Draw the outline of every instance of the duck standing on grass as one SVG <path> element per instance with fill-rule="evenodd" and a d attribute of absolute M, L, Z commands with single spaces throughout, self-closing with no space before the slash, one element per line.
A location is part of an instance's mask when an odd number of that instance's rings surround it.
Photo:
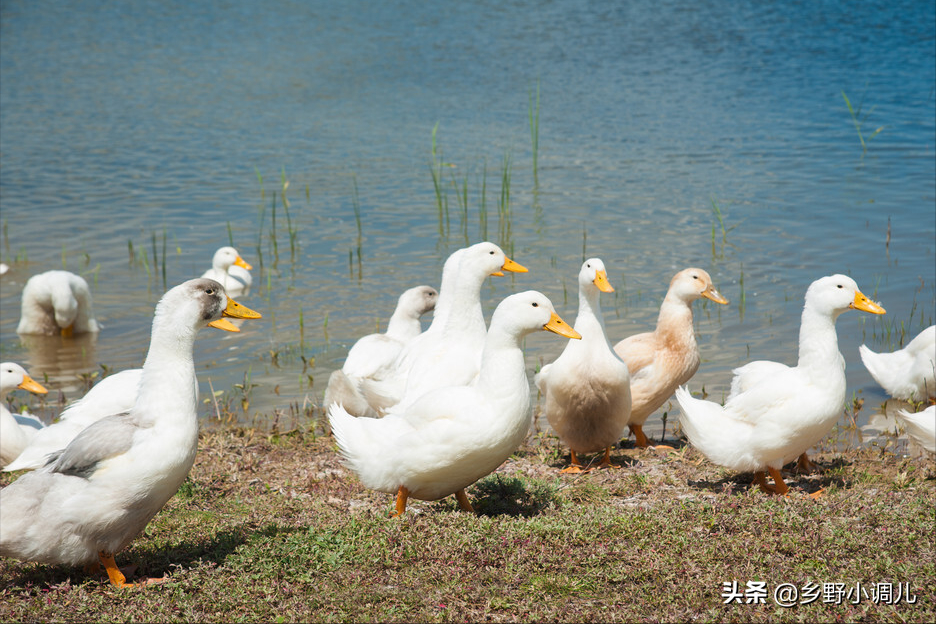
<path fill-rule="evenodd" d="M 396 517 L 404 513 L 408 497 L 434 501 L 454 493 L 462 510 L 473 511 L 464 489 L 496 469 L 523 443 L 531 424 L 530 391 L 521 344 L 523 337 L 537 330 L 548 330 L 569 338 L 581 338 L 555 312 L 549 299 L 534 290 L 506 297 L 495 310 L 484 344 L 480 371 L 476 384 L 438 388 L 422 396 L 404 410 L 393 411 L 381 419 L 355 418 L 336 403 L 329 407 L 329 419 L 333 434 L 346 464 L 355 472 L 366 487 L 396 495 Z"/>
<path fill-rule="evenodd" d="M 738 471 L 755 471 L 755 482 L 766 492 L 784 495 L 788 490 L 779 470 L 788 462 L 794 460 L 827 435 L 844 408 L 846 391 L 845 362 L 838 348 L 835 322 L 839 315 L 852 308 L 875 314 L 885 314 L 885 309 L 862 294 L 854 280 L 844 275 L 833 275 L 813 281 L 806 292 L 799 337 L 799 360 L 795 367 L 768 361 L 755 361 L 735 370 L 730 393 L 724 405 L 693 398 L 685 387 L 678 388 L 675 395 L 682 409 L 680 423 L 691 444 L 702 452 L 713 463 Z M 766 484 L 765 469 L 775 481 L 773 486 Z"/>
<path fill-rule="evenodd" d="M 71 272 L 60 270 L 54 270 L 32 276 L 27 282 L 22 293 L 20 321 L 16 332 L 22 334 L 55 335 L 59 333 L 67 337 L 77 334 L 99 332 L 100 327 L 94 317 L 92 297 L 87 282 L 81 277 Z"/>
<path fill-rule="evenodd" d="M 936 324 L 923 330 L 902 349 L 889 353 L 876 353 L 863 344 L 859 348 L 860 354 L 863 364 L 878 384 L 888 392 L 892 397 L 908 401 L 924 401 L 936 396 Z"/>
<path fill-rule="evenodd" d="M 388 323 L 386 332 L 371 334 L 358 339 L 349 351 L 342 368 L 330 374 L 323 404 L 328 405 L 334 402 L 342 404 L 348 412 L 356 416 L 377 417 L 377 413 L 368 403 L 360 391 L 360 385 L 363 379 L 382 379 L 406 344 L 421 334 L 422 330 L 420 319 L 422 315 L 434 309 L 439 293 L 432 287 L 424 285 L 409 289 L 400 296 L 395 310 Z"/>
<path fill-rule="evenodd" d="M 136 402 L 130 412 L 103 418 L 81 432 L 63 451 L 54 454 L 43 468 L 26 474 L 0 491 L 0 555 L 38 563 L 95 566 L 98 561 L 105 566 L 111 583 L 119 587 L 130 585 L 115 564 L 114 555 L 129 544 L 175 493 L 193 465 L 197 449 L 198 430 L 193 347 L 198 330 L 206 326 L 239 332 L 231 322 L 221 317 L 260 318 L 258 314 L 228 298 L 220 284 L 207 278 L 188 281 L 166 292 L 156 307 L 149 350 L 145 362 Z M 165 579 L 146 579 L 137 584 L 143 585 Z"/>
<path fill-rule="evenodd" d="M 236 295 L 243 293 L 252 283 L 252 277 L 250 271 L 253 267 L 242 258 L 234 247 L 226 246 L 216 250 L 212 260 L 212 268 L 203 273 L 202 278 L 212 279 L 222 284 L 227 294 Z"/>
<path fill-rule="evenodd" d="M 582 337 L 581 341 L 568 342 L 560 356 L 553 362 L 544 366 L 535 377 L 535 383 L 545 397 L 545 414 L 550 424 L 562 441 L 570 447 L 571 465 L 561 472 L 583 473 L 577 454 L 604 450 L 604 455 L 598 467 L 611 467 L 610 449 L 620 438 L 631 415 L 631 399 L 630 378 L 627 365 L 614 353 L 606 337 L 600 305 L 600 292 L 610 293 L 614 291 L 608 280 L 604 262 L 597 257 L 584 261 L 578 276 L 579 290 L 579 308 L 574 328 Z"/>
<path fill-rule="evenodd" d="M 708 272 L 698 268 L 687 268 L 674 276 L 661 306 L 655 330 L 628 337 L 615 345 L 614 350 L 627 365 L 630 373 L 632 406 L 629 427 L 635 438 L 636 447 L 647 448 L 649 441 L 642 428 L 648 417 L 672 396 L 677 387 L 687 382 L 696 372 L 701 361 L 693 324 L 692 302 L 703 297 L 723 305 L 729 302 L 715 288 Z"/>
<path fill-rule="evenodd" d="M 31 378 L 20 365 L 10 362 L 0 363 L 0 466 L 6 466 L 17 458 L 35 436 L 43 427 L 43 423 L 37 418 L 30 414 L 11 414 L 6 405 L 7 394 L 16 389 L 20 389 L 39 394 L 47 394 L 47 389 Z"/>

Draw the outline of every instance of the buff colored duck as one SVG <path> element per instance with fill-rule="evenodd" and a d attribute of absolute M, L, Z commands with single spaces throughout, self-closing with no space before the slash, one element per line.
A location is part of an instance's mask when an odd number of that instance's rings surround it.
<path fill-rule="evenodd" d="M 438 388 L 422 396 L 405 409 L 388 414 L 382 419 L 356 418 L 335 403 L 329 407 L 329 418 L 333 433 L 345 462 L 368 488 L 396 495 L 396 516 L 404 514 L 408 498 L 436 500 L 454 493 L 462 510 L 473 511 L 464 490 L 474 482 L 497 469 L 524 440 L 531 424 L 529 388 L 521 342 L 525 336 L 537 330 L 548 330 L 570 338 L 580 337 L 555 312 L 549 299 L 534 290 L 506 297 L 495 310 L 484 343 L 480 374 L 475 384 Z"/>
<path fill-rule="evenodd" d="M 240 294 L 252 285 L 252 278 L 250 271 L 253 267 L 242 258 L 234 247 L 226 246 L 216 250 L 212 260 L 212 268 L 206 271 L 201 277 L 212 279 L 222 284 L 227 293 L 234 295 Z"/>
<path fill-rule="evenodd" d="M 799 358 L 796 366 L 790 367 L 774 362 L 753 362 L 736 370 L 731 392 L 724 405 L 692 397 L 684 386 L 677 389 L 676 396 L 682 410 L 681 425 L 690 442 L 712 462 L 739 471 L 755 471 L 755 480 L 761 489 L 770 493 L 785 494 L 788 490 L 780 471 L 783 465 L 797 458 L 827 434 L 841 413 L 845 402 L 846 384 L 844 359 L 839 351 L 835 323 L 839 315 L 852 308 L 875 314 L 886 313 L 883 308 L 866 297 L 851 278 L 844 275 L 833 275 L 816 280 L 807 288 L 799 337 Z M 775 485 L 767 485 L 764 470 L 771 474 Z"/>
<path fill-rule="evenodd" d="M 96 333 L 101 329 L 94 317 L 92 297 L 87 282 L 81 277 L 68 271 L 54 270 L 32 276 L 25 285 L 22 293 L 21 316 L 17 331 L 20 334 L 54 335 L 60 333 L 64 336 L 85 333 Z"/>
<path fill-rule="evenodd" d="M 921 446 L 931 453 L 936 453 L 936 405 L 931 405 L 921 411 L 912 413 L 902 409 L 897 411 L 897 419 L 903 426 L 908 436 Z"/>
<path fill-rule="evenodd" d="M 458 251 L 445 264 L 435 316 L 429 328 L 405 346 L 393 365 L 391 373 L 381 380 L 366 379 L 362 383 L 361 388 L 370 405 L 380 412 L 385 412 L 399 404 L 402 408 L 429 391 L 444 386 L 469 384 L 477 377 L 486 330 L 480 297 L 480 291 L 485 279 L 491 275 L 504 276 L 502 271 L 527 272 L 526 268 L 512 260 L 494 243 L 482 242 Z"/>
<path fill-rule="evenodd" d="M 720 304 L 727 304 L 728 300 L 719 293 L 707 271 L 697 268 L 688 268 L 679 272 L 672 278 L 666 295 L 661 305 L 655 331 L 630 336 L 614 345 L 614 351 L 627 365 L 631 378 L 630 384 L 632 405 L 629 426 L 639 448 L 649 447 L 649 441 L 642 428 L 649 416 L 671 397 L 677 387 L 687 382 L 696 372 L 701 361 L 693 324 L 692 302 L 703 297 Z"/>
<path fill-rule="evenodd" d="M 156 307 L 149 350 L 145 361 L 137 399 L 129 413 L 105 417 L 84 430 L 64 450 L 52 456 L 44 468 L 25 474 L 0 491 L 0 555 L 45 564 L 87 565 L 103 564 L 113 585 L 120 587 L 130 585 L 115 564 L 114 554 L 126 547 L 175 493 L 192 466 L 197 450 L 198 429 L 193 348 L 197 331 L 207 325 L 230 331 L 240 331 L 224 317 L 255 318 L 261 316 L 228 298 L 218 281 L 196 278 L 167 291 Z M 162 579 L 146 579 L 141 585 Z"/>
<path fill-rule="evenodd" d="M 568 342 L 560 356 L 553 362 L 544 366 L 535 377 L 535 383 L 545 398 L 545 414 L 551 426 L 571 451 L 571 465 L 561 472 L 584 472 L 576 454 L 605 450 L 599 467 L 610 467 L 610 447 L 619 440 L 628 422 L 631 412 L 631 394 L 629 368 L 613 351 L 606 337 L 600 305 L 600 292 L 609 293 L 615 291 L 608 280 L 605 265 L 600 258 L 590 258 L 583 263 L 578 276 L 579 290 L 579 307 L 574 329 L 582 336 L 581 340 Z"/>
<path fill-rule="evenodd" d="M 422 315 L 434 309 L 439 294 L 433 287 L 423 285 L 409 289 L 400 296 L 395 310 L 388 323 L 386 332 L 367 335 L 359 339 L 349 351 L 342 369 L 334 371 L 330 376 L 323 404 L 340 403 L 350 413 L 356 416 L 376 417 L 377 413 L 370 406 L 360 391 L 360 385 L 363 379 L 383 379 L 406 344 L 422 333 L 420 319 Z"/>
<path fill-rule="evenodd" d="M 47 394 L 47 389 L 31 378 L 20 365 L 10 362 L 0 364 L 0 430 L 0 466 L 6 466 L 17 458 L 33 438 L 43 427 L 43 423 L 37 418 L 30 414 L 11 414 L 6 405 L 7 395 L 16 388 L 39 394 Z"/>
<path fill-rule="evenodd" d="M 936 395 L 936 324 L 923 330 L 905 348 L 889 353 L 876 353 L 863 344 L 859 348 L 861 358 L 866 368 L 878 384 L 888 392 L 892 397 L 909 401 L 923 401 Z"/>

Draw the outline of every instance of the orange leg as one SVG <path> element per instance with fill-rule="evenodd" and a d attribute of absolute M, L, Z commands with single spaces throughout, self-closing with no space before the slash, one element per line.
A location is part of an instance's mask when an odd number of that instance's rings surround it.
<path fill-rule="evenodd" d="M 64 337 L 70 338 L 74 336 L 74 324 L 67 327 L 61 328 L 61 335 Z"/>
<path fill-rule="evenodd" d="M 573 474 L 582 473 L 588 471 L 583 469 L 576 455 L 575 451 L 570 449 L 571 457 L 571 465 L 568 467 L 560 471 L 562 473 L 568 473 Z"/>
<path fill-rule="evenodd" d="M 119 588 L 130 587 L 140 587 L 151 584 L 157 584 L 169 580 L 168 577 L 154 578 L 146 578 L 134 583 L 127 582 L 124 573 L 117 567 L 113 554 L 107 554 L 103 551 L 99 551 L 99 559 L 105 568 L 111 584 Z"/>
<path fill-rule="evenodd" d="M 798 457 L 796 472 L 803 474 L 810 474 L 818 470 L 818 466 L 810 460 L 805 452 Z"/>
<path fill-rule="evenodd" d="M 755 479 L 755 483 L 759 486 L 761 490 L 769 494 L 776 494 L 777 492 L 775 486 L 768 484 L 766 480 L 766 475 L 764 471 L 755 471 L 754 475 Z"/>
<path fill-rule="evenodd" d="M 611 446 L 607 446 L 603 458 L 597 467 L 600 469 L 603 468 L 619 468 L 620 466 L 611 463 L 610 454 L 611 450 Z"/>
<path fill-rule="evenodd" d="M 789 489 L 783 480 L 782 474 L 779 469 L 768 467 L 768 471 L 773 479 L 775 486 L 775 493 L 782 496 L 787 494 Z"/>
<path fill-rule="evenodd" d="M 647 448 L 649 445 L 649 441 L 648 439 L 642 430 L 642 425 L 639 424 L 629 425 L 630 431 L 634 434 L 635 438 L 635 446 L 642 448 Z"/>
<path fill-rule="evenodd" d="M 394 518 L 401 516 L 405 511 L 407 502 L 409 495 L 409 491 L 406 487 L 401 485 L 398 490 L 396 501 L 396 512 L 390 515 Z"/>
<path fill-rule="evenodd" d="M 454 493 L 458 502 L 461 510 L 474 513 L 475 511 L 468 498 L 464 490 L 465 489 L 460 489 Z"/>

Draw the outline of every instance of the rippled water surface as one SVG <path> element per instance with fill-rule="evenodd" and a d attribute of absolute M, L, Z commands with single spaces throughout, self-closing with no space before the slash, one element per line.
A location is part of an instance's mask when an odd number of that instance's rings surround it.
<path fill-rule="evenodd" d="M 837 322 L 851 392 L 876 405 L 886 398 L 859 362 L 858 344 L 892 351 L 933 321 L 936 274 L 935 20 L 932 2 L 583 2 L 217 2 L 65 3 L 5 0 L 0 5 L 0 206 L 3 224 L 2 259 L 13 268 L 0 279 L 0 357 L 21 362 L 71 399 L 81 394 L 81 373 L 139 366 L 145 354 L 154 304 L 166 288 L 206 271 L 214 251 L 231 240 L 254 268 L 255 287 L 241 301 L 265 315 L 236 334 L 203 330 L 195 355 L 204 398 L 218 390 L 243 421 L 266 424 L 321 401 L 325 382 L 357 337 L 384 327 L 400 292 L 416 284 L 438 285 L 442 262 L 455 249 L 487 238 L 501 244 L 530 273 L 491 279 L 481 292 L 487 316 L 506 294 L 532 288 L 544 291 L 570 323 L 577 309 L 576 278 L 583 255 L 603 258 L 617 292 L 602 300 L 611 341 L 651 328 L 671 276 L 689 265 L 707 269 L 731 305 L 694 304 L 703 362 L 690 387 L 719 397 L 728 390 L 731 368 L 755 358 L 794 362 L 803 293 L 814 278 L 847 272 L 889 311 L 882 319 L 851 311 Z M 16 335 L 21 287 L 32 273 L 64 267 L 89 279 L 103 330 L 95 341 L 22 340 Z M 526 339 L 529 371 L 559 355 L 563 340 L 543 333 Z M 537 176 L 529 126 L 539 90 Z M 441 209 L 431 175 L 433 158 L 442 163 Z M 856 108 L 866 151 L 842 96 Z M 250 390 L 245 414 L 237 384 Z M 288 219 L 281 200 L 287 179 Z M 712 206 L 720 208 L 725 237 Z M 498 208 L 508 194 L 509 214 Z"/>

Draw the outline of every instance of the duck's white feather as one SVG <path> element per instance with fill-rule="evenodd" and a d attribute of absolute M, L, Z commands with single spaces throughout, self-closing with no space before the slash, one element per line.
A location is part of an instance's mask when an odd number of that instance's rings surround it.
<path fill-rule="evenodd" d="M 53 564 L 88 564 L 97 560 L 99 552 L 116 553 L 133 539 L 179 487 L 192 466 L 197 448 L 197 423 L 193 345 L 197 330 L 220 318 L 229 303 L 219 283 L 199 278 L 175 287 L 165 294 L 156 308 L 151 340 L 135 404 L 128 414 L 105 417 L 85 429 L 44 467 L 24 475 L 0 491 L 0 555 Z"/>
<path fill-rule="evenodd" d="M 529 388 L 520 341 L 526 334 L 544 327 L 554 315 L 550 301 L 540 293 L 529 291 L 506 298 L 495 311 L 484 345 L 480 376 L 475 385 L 438 388 L 424 395 L 403 410 L 397 410 L 380 419 L 356 419 L 335 403 L 328 409 L 331 426 L 344 460 L 368 488 L 395 494 L 400 486 L 406 487 L 414 499 L 435 500 L 464 488 L 497 468 L 523 441 L 531 423 Z"/>
<path fill-rule="evenodd" d="M 876 353 L 865 345 L 859 347 L 861 358 L 866 368 L 878 384 L 888 392 L 892 397 L 910 401 L 919 401 L 936 396 L 936 324 L 923 330 L 905 348 L 889 353 Z"/>
<path fill-rule="evenodd" d="M 931 453 L 936 453 L 936 405 L 931 405 L 923 410 L 915 413 L 911 413 L 906 410 L 898 410 L 897 415 L 898 420 L 903 426 L 908 435 L 916 442 Z"/>
<path fill-rule="evenodd" d="M 203 278 L 212 279 L 222 284 L 228 294 L 235 296 L 244 292 L 252 283 L 252 277 L 250 273 L 251 266 L 242 258 L 234 247 L 226 246 L 216 250 L 212 260 L 212 268 L 206 271 L 202 276 Z"/>
<path fill-rule="evenodd" d="M 606 337 L 599 299 L 601 289 L 611 292 L 604 263 L 598 257 L 584 261 L 578 276 L 579 290 L 579 308 L 574 327 L 583 339 L 568 342 L 560 356 L 552 363 L 543 367 L 535 378 L 535 383 L 545 397 L 544 412 L 551 426 L 565 444 L 578 453 L 587 453 L 606 449 L 620 439 L 629 420 L 631 409 L 631 382 L 627 365 L 614 353 Z"/>
<path fill-rule="evenodd" d="M 96 333 L 101 328 L 94 317 L 92 297 L 87 283 L 83 278 L 68 271 L 54 270 L 32 276 L 23 288 L 21 307 L 21 318 L 16 332 L 23 334 L 55 335 L 64 330 L 76 333 Z"/>
<path fill-rule="evenodd" d="M 844 408 L 846 387 L 843 359 L 838 349 L 835 320 L 845 310 L 854 307 L 881 314 L 884 310 L 866 299 L 852 279 L 843 275 L 834 275 L 813 281 L 806 293 L 800 331 L 798 364 L 793 368 L 777 363 L 758 362 L 738 369 L 742 377 L 733 381 L 731 394 L 723 406 L 692 397 L 684 387 L 677 390 L 676 397 L 682 409 L 680 420 L 682 428 L 691 443 L 715 463 L 740 471 L 762 471 L 766 468 L 779 468 L 804 452 L 827 434 Z"/>

